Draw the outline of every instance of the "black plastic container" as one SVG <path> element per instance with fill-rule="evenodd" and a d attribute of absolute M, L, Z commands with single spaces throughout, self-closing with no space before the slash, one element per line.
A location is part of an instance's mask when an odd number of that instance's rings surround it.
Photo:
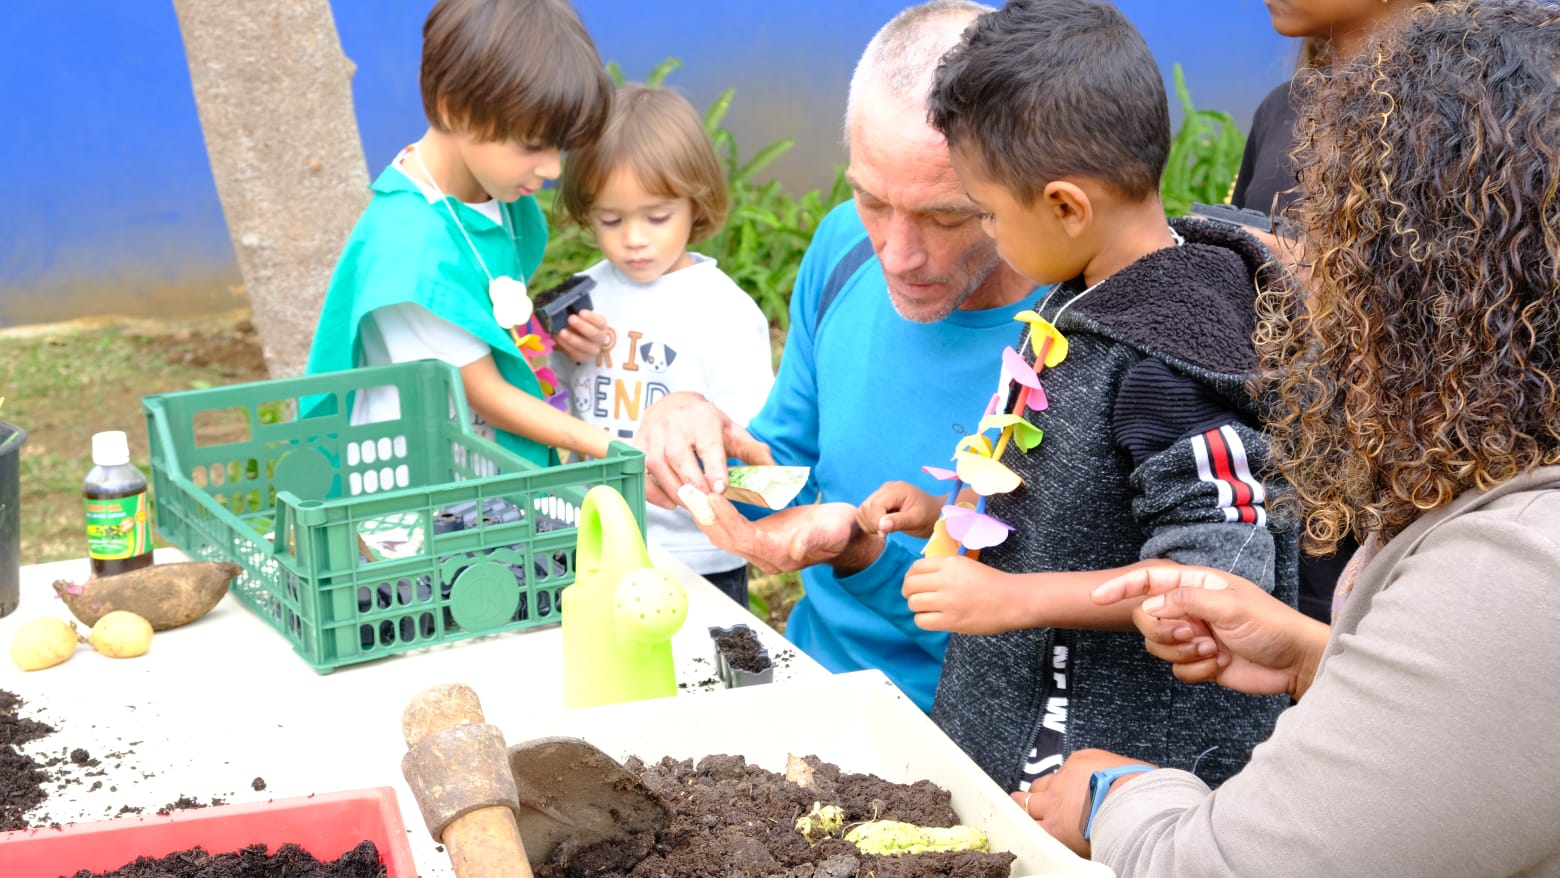
<path fill-rule="evenodd" d="M 19 464 L 20 450 L 26 440 L 26 432 L 19 427 L 0 421 L 0 617 L 4 617 L 16 609 L 19 601 L 20 571 L 20 520 L 19 497 L 20 493 Z"/>

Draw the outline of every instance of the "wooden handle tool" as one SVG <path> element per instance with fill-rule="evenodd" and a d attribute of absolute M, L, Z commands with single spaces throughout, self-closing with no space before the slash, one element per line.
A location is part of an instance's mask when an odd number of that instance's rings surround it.
<path fill-rule="evenodd" d="M 462 684 L 443 684 L 423 690 L 405 708 L 401 724 L 409 752 L 403 760 L 403 771 L 435 839 L 444 845 L 457 878 L 533 878 L 515 818 L 519 805 L 502 736 L 495 726 L 487 725 L 476 692 Z"/>

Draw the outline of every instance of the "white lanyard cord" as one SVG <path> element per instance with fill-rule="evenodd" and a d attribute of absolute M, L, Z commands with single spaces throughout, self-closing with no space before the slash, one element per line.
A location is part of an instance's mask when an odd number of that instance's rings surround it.
<path fill-rule="evenodd" d="M 1102 280 L 1084 290 L 1062 305 L 1055 316 L 1050 322 L 1052 326 L 1059 326 L 1061 316 L 1067 309 L 1101 285 L 1104 281 Z M 1175 244 L 1178 247 L 1184 244 L 1184 238 L 1173 228 L 1169 228 L 1170 233 Z"/>
<path fill-rule="evenodd" d="M 491 284 L 494 278 L 466 229 L 459 219 L 453 207 L 427 168 L 420 155 L 420 149 L 415 144 L 411 150 L 413 158 L 424 175 L 429 185 L 435 192 L 450 214 L 456 225 L 465 239 L 483 272 Z M 503 226 L 503 207 L 499 206 L 500 225 Z"/>

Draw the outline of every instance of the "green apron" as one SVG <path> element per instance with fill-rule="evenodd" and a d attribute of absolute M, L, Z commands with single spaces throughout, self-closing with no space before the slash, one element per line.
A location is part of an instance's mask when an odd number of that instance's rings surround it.
<path fill-rule="evenodd" d="M 306 370 L 310 374 L 343 370 L 361 365 L 360 328 L 365 317 L 378 308 L 411 302 L 468 331 L 488 344 L 501 375 L 513 386 L 539 399 L 544 398 L 537 377 L 506 329 L 496 323 L 488 293 L 488 279 L 471 250 L 474 244 L 492 275 L 528 280 L 540 263 L 547 239 L 546 220 L 532 196 L 501 205 L 507 227 L 501 227 L 456 199 L 446 196 L 443 204 L 430 203 L 416 185 L 397 169 L 387 168 L 372 185 L 374 195 L 353 230 L 335 270 L 323 306 Z M 494 427 L 499 445 L 543 467 L 558 463 L 556 452 L 548 446 Z M 469 246 L 446 205 L 453 208 L 471 241 Z"/>

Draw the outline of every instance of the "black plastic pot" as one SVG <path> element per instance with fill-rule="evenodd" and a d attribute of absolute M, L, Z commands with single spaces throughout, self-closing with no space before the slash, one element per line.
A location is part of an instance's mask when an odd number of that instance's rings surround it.
<path fill-rule="evenodd" d="M 756 634 L 748 625 L 738 624 L 727 628 L 709 627 L 708 631 L 714 643 L 717 673 L 725 688 L 735 688 L 772 682 L 774 667 L 767 649 L 759 645 L 756 658 L 757 670 L 750 670 L 734 666 L 732 662 L 733 658 L 721 650 L 721 637 L 728 635 L 739 635 L 745 638 L 750 638 L 753 644 L 758 645 Z"/>
<path fill-rule="evenodd" d="M 13 424 L 0 422 L 0 618 L 16 610 L 19 600 L 20 570 L 20 516 L 19 501 L 20 489 L 19 466 L 20 449 L 26 440 L 26 432 Z"/>

